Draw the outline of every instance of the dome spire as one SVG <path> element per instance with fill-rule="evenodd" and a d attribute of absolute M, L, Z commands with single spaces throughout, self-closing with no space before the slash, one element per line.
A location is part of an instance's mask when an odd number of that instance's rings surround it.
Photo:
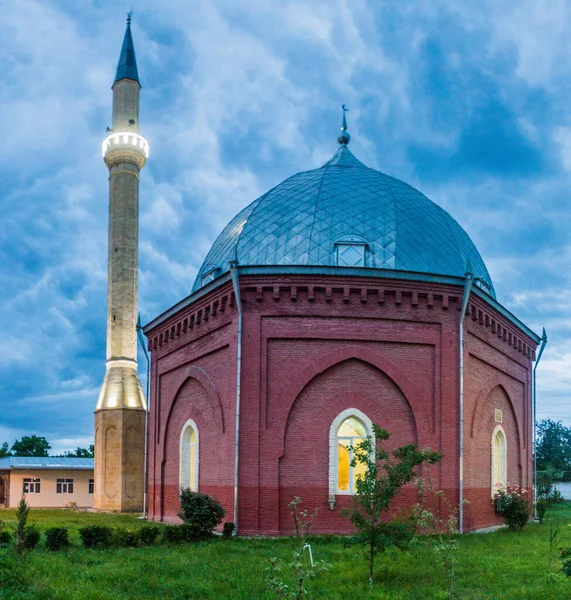
<path fill-rule="evenodd" d="M 132 11 L 128 11 L 127 18 L 126 29 L 115 78 L 115 82 L 116 82 L 122 79 L 130 79 L 139 83 L 138 71 L 136 62 L 134 45 L 131 30 Z"/>
<path fill-rule="evenodd" d="M 341 133 L 339 134 L 338 141 L 340 145 L 346 146 L 349 142 L 351 137 L 347 130 L 346 113 L 348 110 L 344 103 L 342 106 L 342 116 Z"/>

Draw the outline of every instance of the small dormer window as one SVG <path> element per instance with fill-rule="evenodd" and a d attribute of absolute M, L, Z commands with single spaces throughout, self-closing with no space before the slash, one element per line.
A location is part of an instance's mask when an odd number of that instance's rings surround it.
<path fill-rule="evenodd" d="M 480 277 L 475 280 L 476 285 L 481 289 L 485 290 L 489 295 L 491 292 L 491 286 L 489 282 L 487 281 L 485 277 Z"/>
<path fill-rule="evenodd" d="M 201 287 L 205 286 L 206 285 L 212 281 L 217 277 L 219 270 L 218 268 L 214 267 L 206 270 L 201 277 Z"/>
<path fill-rule="evenodd" d="M 348 236 L 341 239 L 335 243 L 336 249 L 336 260 L 338 266 L 355 267 L 362 267 L 366 266 L 366 254 L 368 243 L 363 239 L 356 236 Z"/>

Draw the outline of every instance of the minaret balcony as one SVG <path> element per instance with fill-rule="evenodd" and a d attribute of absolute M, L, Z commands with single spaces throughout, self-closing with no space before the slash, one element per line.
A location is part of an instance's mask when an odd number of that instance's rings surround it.
<path fill-rule="evenodd" d="M 121 131 L 123 132 L 113 132 L 102 142 L 102 155 L 108 167 L 124 162 L 134 163 L 140 169 L 143 167 L 149 155 L 149 145 L 146 139 L 142 136 L 133 132 Z"/>

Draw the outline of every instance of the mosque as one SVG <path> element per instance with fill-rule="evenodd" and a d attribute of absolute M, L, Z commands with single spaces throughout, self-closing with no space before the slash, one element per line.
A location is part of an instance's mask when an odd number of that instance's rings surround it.
<path fill-rule="evenodd" d="M 455 505 L 469 500 L 461 515 L 461 532 L 499 524 L 491 500 L 495 490 L 510 483 L 530 489 L 533 483 L 532 444 L 532 365 L 540 338 L 497 301 L 493 283 L 482 258 L 465 230 L 445 211 L 409 184 L 365 166 L 349 149 L 350 137 L 344 112 L 334 155 L 324 165 L 291 176 L 238 212 L 218 237 L 200 267 L 191 294 L 143 327 L 151 354 L 150 400 L 145 459 L 147 474 L 146 508 L 150 520 L 174 521 L 179 510 L 178 489 L 186 486 L 219 499 L 240 535 L 280 535 L 293 531 L 287 504 L 298 495 L 306 508 L 319 510 L 313 533 L 347 533 L 352 528 L 340 511 L 351 502 L 358 473 L 351 465 L 352 445 L 371 433 L 374 422 L 390 432 L 389 448 L 411 443 L 442 451 L 443 459 L 434 469 L 436 484 Z M 108 336 L 129 329 L 129 344 L 108 349 L 107 376 L 96 412 L 96 504 L 109 506 L 108 482 L 118 495 L 130 485 L 132 502 L 139 503 L 143 422 L 146 406 L 136 375 L 135 331 L 136 293 L 125 294 L 125 268 L 110 274 Z M 138 75 L 129 23 L 114 88 L 116 122 L 103 147 L 111 175 L 110 216 L 125 225 L 125 212 L 112 206 L 131 203 L 149 145 L 138 133 Z M 110 223 L 110 266 L 122 247 L 113 234 L 132 241 L 136 221 L 134 213 L 126 231 Z M 395 500 L 394 510 L 416 501 L 415 489 L 407 485 Z M 114 276 L 123 291 L 116 297 L 129 309 L 120 320 L 115 314 Z M 136 287 L 136 255 L 131 248 L 127 262 Z M 115 98 L 122 86 L 131 91 L 128 102 Z M 120 462 L 113 462 L 118 447 L 123 448 Z M 123 131 L 135 136 L 123 145 Z M 128 177 L 131 187 L 113 181 Z M 122 370 L 113 381 L 113 368 Z"/>

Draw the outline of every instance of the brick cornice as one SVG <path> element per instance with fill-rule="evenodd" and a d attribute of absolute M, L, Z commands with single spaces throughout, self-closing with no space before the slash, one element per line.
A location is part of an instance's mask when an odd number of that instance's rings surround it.
<path fill-rule="evenodd" d="M 240 278 L 241 297 L 247 313 L 249 304 L 259 305 L 280 303 L 313 304 L 326 304 L 334 306 L 345 306 L 350 310 L 356 306 L 376 308 L 374 314 L 380 316 L 378 309 L 397 307 L 403 309 L 423 309 L 436 312 L 440 311 L 459 310 L 463 292 L 461 287 L 447 284 L 405 280 L 373 280 L 369 277 L 331 276 L 273 276 L 250 275 Z M 146 330 L 149 350 L 155 351 L 180 338 L 194 339 L 203 324 L 234 307 L 235 299 L 231 285 L 227 283 L 202 296 L 192 303 L 183 307 L 152 329 Z M 492 333 L 507 346 L 531 360 L 535 359 L 536 342 L 492 306 L 476 295 L 471 295 L 466 318 L 471 318 L 472 325 Z M 391 315 L 397 321 L 399 316 Z"/>

